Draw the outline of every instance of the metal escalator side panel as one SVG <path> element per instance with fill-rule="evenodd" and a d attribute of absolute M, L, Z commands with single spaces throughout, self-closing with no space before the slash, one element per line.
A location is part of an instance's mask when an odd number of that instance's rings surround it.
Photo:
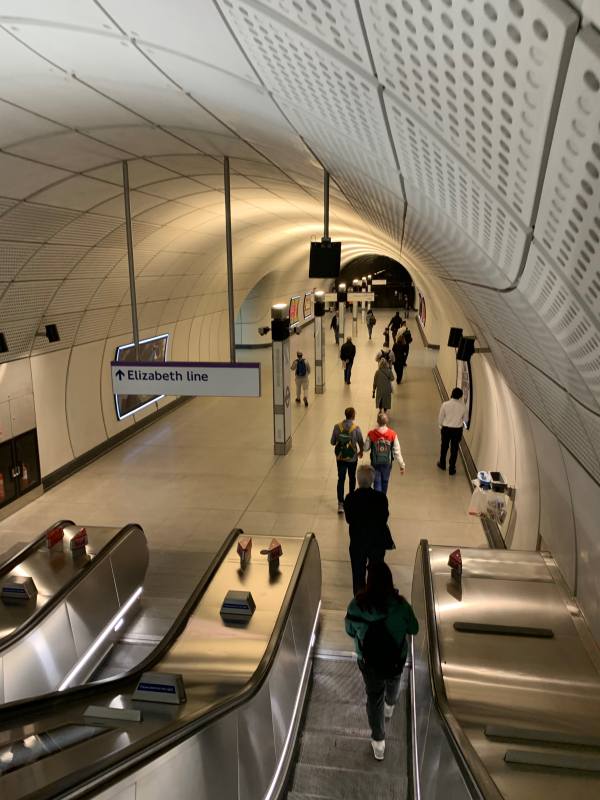
<path fill-rule="evenodd" d="M 123 562 L 132 558 L 131 581 L 142 585 L 148 561 L 148 550 L 145 535 L 139 526 L 129 524 L 119 531 L 66 587 L 63 593 L 49 601 L 33 625 L 24 630 L 20 630 L 3 653 L 3 706 L 8 712 L 15 704 L 65 688 L 64 682 L 69 676 L 83 682 L 104 656 L 116 637 L 105 628 L 118 616 L 120 608 L 112 566 L 116 564 L 125 572 Z M 101 648 L 97 640 L 102 636 Z M 124 604 L 129 598 L 123 597 Z"/>

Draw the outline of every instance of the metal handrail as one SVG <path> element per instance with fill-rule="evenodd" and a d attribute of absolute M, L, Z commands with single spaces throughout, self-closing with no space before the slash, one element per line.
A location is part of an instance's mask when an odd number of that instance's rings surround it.
<path fill-rule="evenodd" d="M 98 568 L 104 559 L 109 556 L 128 534 L 137 529 L 143 533 L 143 529 L 137 523 L 130 523 L 119 530 L 117 534 L 99 550 L 92 560 L 88 562 L 54 595 L 38 610 L 37 610 L 20 626 L 0 640 L 0 653 L 24 638 L 56 609 L 64 599 L 65 595 L 71 592 L 93 571 Z M 3 708 L 10 708 L 12 704 L 8 703 Z M 4 709 L 0 708 L 0 712 Z"/>
<path fill-rule="evenodd" d="M 314 533 L 307 533 L 304 540 L 278 616 L 264 654 L 250 680 L 239 690 L 213 708 L 204 711 L 198 716 L 175 721 L 145 738 L 142 742 L 131 745 L 118 753 L 112 754 L 90 766 L 84 767 L 32 794 L 28 800 L 53 800 L 81 798 L 105 789 L 154 760 L 158 757 L 250 700 L 259 693 L 266 681 L 279 648 L 311 546 L 319 547 Z M 136 668 L 135 674 L 144 671 Z M 106 684 L 93 687 L 97 690 Z M 130 682 L 133 673 L 127 677 Z"/>
<path fill-rule="evenodd" d="M 156 648 L 132 670 L 116 677 L 88 684 L 70 687 L 60 693 L 61 700 L 75 700 L 106 689 L 117 691 L 131 682 L 132 678 L 137 676 L 150 669 L 161 660 L 184 628 L 188 618 L 206 590 L 215 572 L 233 543 L 242 531 L 238 529 L 232 529 L 218 550 L 190 596 L 166 634 Z M 31 709 L 38 713 L 46 706 L 56 704 L 57 692 L 51 692 L 0 706 L 0 718 L 16 715 L 21 718 Z"/>
<path fill-rule="evenodd" d="M 37 549 L 44 540 L 50 531 L 59 526 L 74 525 L 75 523 L 69 520 L 61 520 L 48 527 L 45 531 L 7 559 L 7 560 L 0 564 L 0 577 L 4 576 L 17 566 L 28 556 Z"/>
<path fill-rule="evenodd" d="M 435 609 L 435 600 L 429 552 L 429 544 L 426 539 L 422 539 L 419 546 L 421 557 L 424 591 L 428 646 L 428 663 L 433 699 L 448 741 L 456 760 L 458 766 L 472 797 L 484 800 L 503 800 L 503 797 L 462 727 L 452 712 L 446 692 L 442 670 L 440 649 Z"/>

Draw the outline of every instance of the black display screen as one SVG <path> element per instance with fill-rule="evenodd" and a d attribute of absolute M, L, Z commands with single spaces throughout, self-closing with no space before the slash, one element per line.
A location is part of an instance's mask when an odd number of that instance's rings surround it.
<path fill-rule="evenodd" d="M 0 746 L 0 776 L 29 765 L 49 756 L 92 738 L 110 730 L 101 726 L 69 724 L 52 729 L 48 731 L 33 734 L 4 746 Z"/>
<path fill-rule="evenodd" d="M 314 278 L 335 278 L 339 277 L 341 258 L 341 242 L 332 242 L 328 243 L 318 242 L 311 242 L 309 270 L 309 277 Z"/>

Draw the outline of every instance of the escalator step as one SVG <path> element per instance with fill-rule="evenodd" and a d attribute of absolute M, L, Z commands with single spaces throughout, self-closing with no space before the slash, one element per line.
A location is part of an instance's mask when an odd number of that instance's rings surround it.
<path fill-rule="evenodd" d="M 366 771 L 350 769 L 340 769 L 303 764 L 298 764 L 295 771 L 292 788 L 293 792 L 306 795 L 315 795 L 330 798 L 334 800 L 348 800 L 348 798 L 357 798 L 372 797 L 378 800 L 405 800 L 407 787 L 407 777 L 395 774 L 385 773 L 376 769 L 379 764 L 372 759 L 373 767 Z"/>
<path fill-rule="evenodd" d="M 388 722 L 386 734 L 386 757 L 382 763 L 376 763 L 373 756 L 369 737 L 362 738 L 324 733 L 303 732 L 301 741 L 298 762 L 307 765 L 346 769 L 351 766 L 353 771 L 363 771 L 392 772 L 396 775 L 400 772 L 406 775 L 406 763 L 407 751 L 405 739 L 392 735 L 392 725 Z"/>

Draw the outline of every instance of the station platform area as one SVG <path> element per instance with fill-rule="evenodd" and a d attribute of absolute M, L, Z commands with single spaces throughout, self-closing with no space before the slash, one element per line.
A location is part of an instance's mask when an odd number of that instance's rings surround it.
<path fill-rule="evenodd" d="M 72 519 L 84 524 L 116 526 L 135 521 L 143 526 L 152 554 L 148 593 L 177 609 L 232 527 L 240 527 L 249 535 L 297 536 L 314 530 L 320 547 L 323 575 L 321 622 L 318 649 L 323 654 L 349 654 L 352 642 L 344 633 L 343 616 L 352 595 L 347 526 L 342 515 L 338 515 L 336 493 L 337 471 L 330 437 L 334 424 L 342 420 L 345 406 L 354 405 L 363 435 L 375 425 L 376 405 L 371 396 L 375 357 L 382 343 L 383 327 L 394 312 L 376 309 L 377 321 L 371 342 L 361 321 L 354 339 L 358 349 L 350 386 L 344 384 L 342 367 L 327 316 L 326 392 L 314 395 L 314 378 L 311 374 L 309 407 L 293 404 L 293 446 L 288 456 L 273 456 L 270 348 L 238 351 L 239 360 L 262 362 L 263 396 L 258 399 L 196 398 L 177 408 L 0 523 L 0 551 L 6 551 L 60 519 Z M 437 418 L 440 400 L 432 372 L 436 353 L 424 349 L 413 313 L 408 323 L 414 337 L 402 385 L 395 386 L 389 423 L 398 433 L 407 471 L 403 477 L 395 466 L 389 485 L 390 527 L 397 548 L 386 555 L 400 591 L 409 597 L 415 556 L 420 538 L 440 545 L 487 546 L 480 522 L 466 515 L 471 490 L 461 464 L 453 477 L 436 469 L 439 441 Z M 313 328 L 310 324 L 290 342 L 292 357 L 298 348 L 314 365 Z"/>

